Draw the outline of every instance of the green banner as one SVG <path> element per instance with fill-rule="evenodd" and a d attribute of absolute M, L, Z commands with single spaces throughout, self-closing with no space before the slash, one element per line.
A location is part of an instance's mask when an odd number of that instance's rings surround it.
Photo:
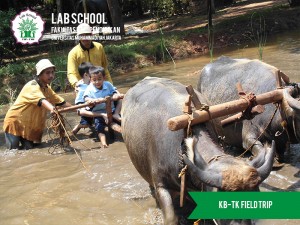
<path fill-rule="evenodd" d="M 189 219 L 300 219 L 300 213 L 299 209 L 300 199 L 300 192 L 189 192 L 189 193 L 197 205 L 196 207 L 189 217 Z"/>

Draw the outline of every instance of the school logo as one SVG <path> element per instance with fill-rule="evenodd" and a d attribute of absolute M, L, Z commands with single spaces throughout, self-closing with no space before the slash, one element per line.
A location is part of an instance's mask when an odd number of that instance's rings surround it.
<path fill-rule="evenodd" d="M 17 43 L 25 44 L 29 44 L 38 43 L 42 36 L 44 29 L 44 25 L 45 21 L 43 20 L 42 20 L 41 16 L 36 13 L 28 9 L 26 11 L 22 11 L 19 15 L 18 13 L 15 18 L 11 21 L 12 25 L 12 31 L 17 41 Z"/>

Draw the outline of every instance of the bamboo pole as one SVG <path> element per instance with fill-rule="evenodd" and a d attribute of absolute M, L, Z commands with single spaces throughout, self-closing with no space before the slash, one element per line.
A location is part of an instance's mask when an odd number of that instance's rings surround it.
<path fill-rule="evenodd" d="M 112 111 L 111 102 L 111 98 L 112 97 L 108 96 L 104 99 L 106 99 L 106 111 L 108 119 L 108 125 L 109 125 L 111 124 L 113 119 L 112 116 Z"/>
<path fill-rule="evenodd" d="M 187 92 L 188 92 L 191 97 L 192 103 L 193 101 L 194 106 L 196 109 L 200 109 L 201 107 L 201 103 L 194 91 L 193 87 L 190 85 L 186 87 Z"/>
<path fill-rule="evenodd" d="M 75 110 L 81 108 L 83 108 L 89 106 L 93 106 L 93 105 L 102 103 L 106 102 L 106 99 L 102 98 L 104 99 L 98 99 L 93 103 L 88 103 L 80 104 L 68 107 L 63 108 L 58 110 L 59 113 L 62 113 Z"/>
<path fill-rule="evenodd" d="M 287 85 L 288 84 L 290 83 L 290 79 L 286 74 L 279 70 L 278 73 L 279 75 Z"/>
<path fill-rule="evenodd" d="M 245 119 L 248 119 L 249 121 L 249 118 L 244 117 L 243 113 L 241 112 L 238 113 L 225 119 L 221 121 L 221 126 L 224 127 L 235 122 L 237 122 L 241 121 Z M 264 106 L 260 105 L 256 105 L 258 106 L 253 107 L 251 111 L 251 115 L 253 119 L 255 116 L 264 112 Z"/>
<path fill-rule="evenodd" d="M 195 110 L 193 113 L 193 118 L 190 125 L 193 125 L 209 121 L 209 120 L 224 116 L 243 111 L 248 107 L 248 101 L 242 98 L 241 99 L 228 102 L 212 106 L 209 107 L 209 111 L 202 110 Z M 283 90 L 279 89 L 261 94 L 256 96 L 256 103 L 260 105 L 270 104 L 269 103 L 281 101 L 283 97 Z M 171 118 L 167 121 L 168 128 L 173 131 L 175 131 L 188 127 L 189 115 L 180 115 L 175 117 Z M 289 92 L 293 92 L 291 88 L 289 88 Z"/>
<path fill-rule="evenodd" d="M 86 103 L 72 106 L 63 108 L 58 110 L 59 113 L 62 113 L 75 110 L 81 108 L 87 107 L 88 106 L 92 106 L 98 104 L 105 103 L 106 101 L 106 99 L 105 98 L 102 98 L 98 99 L 94 99 L 96 100 L 92 103 Z M 111 101 L 116 101 L 120 99 L 122 99 L 125 97 L 122 95 L 117 98 L 111 99 Z"/>

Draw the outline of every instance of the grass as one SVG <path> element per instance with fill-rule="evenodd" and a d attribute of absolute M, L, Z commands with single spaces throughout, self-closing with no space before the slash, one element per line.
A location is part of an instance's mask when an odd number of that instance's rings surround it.
<path fill-rule="evenodd" d="M 191 17 L 188 15 L 164 19 L 159 23 L 167 29 L 160 29 L 148 36 L 135 38 L 126 38 L 118 42 L 104 42 L 103 44 L 109 60 L 109 69 L 114 75 L 119 74 L 119 72 L 142 68 L 150 65 L 157 64 L 190 56 L 198 52 L 189 51 L 189 47 L 197 44 L 190 42 L 189 37 L 207 36 L 208 28 L 204 26 L 207 21 L 206 16 Z M 49 58 L 56 66 L 56 79 L 53 83 L 55 89 L 64 89 L 66 85 L 67 56 L 69 51 L 74 45 L 74 43 L 68 42 L 59 42 L 55 46 L 52 41 L 49 52 L 42 48 L 37 50 L 34 46 L 35 53 L 35 57 L 29 57 L 26 59 L 22 59 L 15 63 L 8 64 L 0 68 L 0 77 L 2 80 L 9 79 L 32 79 L 35 63 L 42 58 Z M 216 22 L 213 17 L 214 23 L 214 35 L 213 39 L 217 39 L 220 33 L 231 35 L 240 36 L 245 35 L 244 40 L 250 42 L 251 22 L 252 12 L 240 16 Z M 257 11 L 257 13 L 264 16 L 265 21 L 258 26 L 258 33 L 269 32 L 275 23 L 273 19 L 279 14 L 284 13 L 282 18 L 293 10 L 294 11 L 298 9 L 290 9 L 286 4 Z M 262 58 L 264 44 L 267 42 L 265 36 L 259 36 L 257 43 L 259 53 Z M 173 29 L 168 30 L 166 27 L 172 27 L 173 24 L 180 25 L 179 29 Z M 0 94 L 3 95 L 5 86 L 2 81 L 0 88 Z M 213 51 L 216 44 L 209 46 L 211 57 L 213 57 Z M 5 97 L 0 95 L 0 105 Z M 15 90 L 13 85 L 10 90 Z M 15 82 L 18 84 L 22 84 L 23 82 Z M 294 13 L 294 20 L 297 21 Z M 222 11 L 218 14 L 226 13 Z M 201 43 L 202 45 L 209 43 Z M 180 29 L 182 27 L 187 29 Z"/>

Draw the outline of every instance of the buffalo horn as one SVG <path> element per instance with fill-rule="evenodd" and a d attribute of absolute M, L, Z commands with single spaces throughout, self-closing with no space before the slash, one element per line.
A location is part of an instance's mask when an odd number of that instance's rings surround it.
<path fill-rule="evenodd" d="M 219 174 L 204 170 L 201 169 L 196 166 L 184 155 L 183 157 L 184 161 L 188 167 L 188 172 L 191 177 L 193 183 L 198 181 L 193 179 L 196 179 L 200 180 L 204 183 L 212 187 L 221 188 L 222 186 L 222 178 L 221 174 Z"/>
<path fill-rule="evenodd" d="M 261 167 L 257 168 L 257 171 L 261 179 L 261 182 L 265 180 L 269 175 L 272 169 L 273 164 L 274 160 L 275 152 L 276 145 L 275 147 L 275 142 L 276 141 L 272 140 L 272 144 L 271 149 L 270 148 L 266 154 L 264 163 Z"/>
<path fill-rule="evenodd" d="M 265 149 L 261 149 L 261 151 L 259 151 L 257 155 L 253 160 L 249 162 L 249 165 L 255 168 L 258 168 L 264 164 L 265 160 L 265 155 L 266 153 Z"/>
<path fill-rule="evenodd" d="M 295 99 L 291 96 L 287 90 L 288 89 L 284 89 L 283 93 L 284 95 L 284 97 L 288 103 L 289 106 L 295 110 L 300 111 L 300 102 Z"/>

